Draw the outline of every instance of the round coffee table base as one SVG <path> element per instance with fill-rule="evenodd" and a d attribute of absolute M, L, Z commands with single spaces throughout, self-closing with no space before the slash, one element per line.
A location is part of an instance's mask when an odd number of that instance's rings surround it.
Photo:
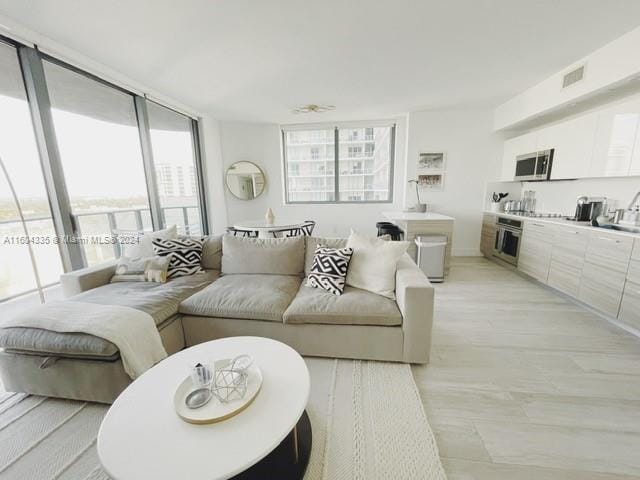
<path fill-rule="evenodd" d="M 249 469 L 234 477 L 233 480 L 253 480 L 271 478 L 276 478 L 284 480 L 298 480 L 303 478 L 309 461 L 312 443 L 312 433 L 310 421 L 307 412 L 304 411 L 294 430 L 267 456 Z"/>

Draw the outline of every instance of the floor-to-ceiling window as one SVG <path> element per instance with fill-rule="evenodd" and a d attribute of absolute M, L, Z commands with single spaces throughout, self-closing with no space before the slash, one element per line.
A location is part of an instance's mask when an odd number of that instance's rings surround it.
<path fill-rule="evenodd" d="M 45 287 L 57 282 L 62 269 L 58 245 L 54 243 L 55 232 L 26 95 L 17 54 L 16 47 L 0 42 L 0 158 L 6 170 L 0 168 L 0 301 L 17 295 L 36 290 L 40 286 Z M 21 221 L 18 207 L 21 207 L 25 223 Z M 17 203 L 11 188 L 17 196 Z"/>
<path fill-rule="evenodd" d="M 201 214 L 198 199 L 199 197 L 197 167 L 194 151 L 194 144 L 192 120 L 186 116 L 153 102 L 147 102 L 147 108 L 154 165 L 157 179 L 158 194 L 165 225 L 177 224 L 181 233 L 195 235 L 202 233 Z"/>
<path fill-rule="evenodd" d="M 44 67 L 58 147 L 72 212 L 83 240 L 83 247 L 87 264 L 92 265 L 115 257 L 119 252 L 109 240 L 116 233 L 151 229 L 149 205 L 141 147 L 133 96 L 49 61 L 44 61 Z"/>
<path fill-rule="evenodd" d="M 162 228 L 175 224 L 187 235 L 207 234 L 202 191 L 201 161 L 197 135 L 197 120 L 165 107 L 19 43 L 0 37 L 0 156 L 7 171 L 0 169 L 0 302 L 57 283 L 62 272 L 114 259 L 122 252 L 117 240 L 121 235 Z M 18 206 L 22 207 L 24 222 L 20 218 Z"/>

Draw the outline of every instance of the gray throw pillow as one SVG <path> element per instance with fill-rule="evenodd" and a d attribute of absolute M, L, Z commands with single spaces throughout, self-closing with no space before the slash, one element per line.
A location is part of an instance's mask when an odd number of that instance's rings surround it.
<path fill-rule="evenodd" d="M 304 237 L 291 237 L 272 239 L 265 239 L 237 237 L 230 235 L 224 235 L 222 241 L 223 245 L 222 274 L 264 274 L 301 275 L 304 268 L 304 258 L 305 244 Z"/>

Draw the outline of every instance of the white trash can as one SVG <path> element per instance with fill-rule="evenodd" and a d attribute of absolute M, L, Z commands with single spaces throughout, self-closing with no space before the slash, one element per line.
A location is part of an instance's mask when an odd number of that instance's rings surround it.
<path fill-rule="evenodd" d="M 417 247 L 417 263 L 431 282 L 444 282 L 444 272 L 445 254 L 447 242 L 447 237 L 443 235 L 418 235 L 415 240 Z"/>

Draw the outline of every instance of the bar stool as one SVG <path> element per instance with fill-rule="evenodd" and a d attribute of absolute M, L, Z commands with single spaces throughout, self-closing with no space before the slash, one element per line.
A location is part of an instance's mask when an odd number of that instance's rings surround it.
<path fill-rule="evenodd" d="M 390 222 L 378 222 L 377 221 L 376 226 L 378 232 L 377 235 L 378 237 L 384 235 L 382 234 L 381 233 L 381 229 L 387 227 L 393 227 L 396 225 Z"/>
<path fill-rule="evenodd" d="M 391 240 L 398 241 L 402 240 L 404 236 L 404 231 L 396 225 L 389 222 L 380 222 L 376 225 L 378 229 L 378 236 L 389 235 L 391 238 Z"/>

